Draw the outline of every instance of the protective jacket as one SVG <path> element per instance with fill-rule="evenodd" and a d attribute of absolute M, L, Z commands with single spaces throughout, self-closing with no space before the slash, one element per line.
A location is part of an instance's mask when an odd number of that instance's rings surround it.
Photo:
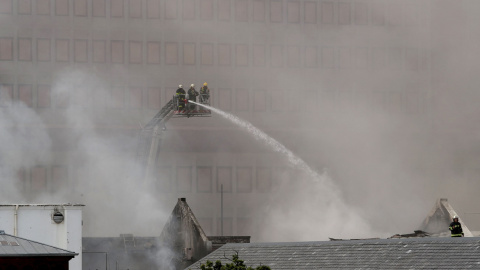
<path fill-rule="evenodd" d="M 192 101 L 195 101 L 196 103 L 196 98 L 199 94 L 192 86 L 188 91 L 188 99 Z"/>
<path fill-rule="evenodd" d="M 449 229 L 451 232 L 451 237 L 462 237 L 463 235 L 463 231 L 460 223 L 454 221 L 450 223 Z"/>

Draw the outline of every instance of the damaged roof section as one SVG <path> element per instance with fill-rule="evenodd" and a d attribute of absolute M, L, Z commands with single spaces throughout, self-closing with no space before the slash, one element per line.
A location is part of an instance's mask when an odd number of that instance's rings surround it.
<path fill-rule="evenodd" d="M 453 208 L 448 202 L 447 198 L 441 198 L 436 201 L 435 205 L 429 214 L 422 223 L 419 229 L 423 231 L 427 232 L 431 234 L 436 234 L 448 236 L 450 235 L 449 226 L 454 216 L 459 216 L 459 221 L 462 225 L 463 232 L 465 237 L 472 237 L 473 235 L 461 218 L 456 212 Z"/>

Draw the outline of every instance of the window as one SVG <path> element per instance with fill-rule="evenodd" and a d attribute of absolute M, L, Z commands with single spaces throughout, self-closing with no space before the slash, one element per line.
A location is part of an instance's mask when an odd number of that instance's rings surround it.
<path fill-rule="evenodd" d="M 253 21 L 256 22 L 265 22 L 265 0 L 253 0 Z"/>
<path fill-rule="evenodd" d="M 385 66 L 385 57 L 386 59 L 385 53 L 385 49 L 381 48 L 373 48 L 372 53 L 373 60 L 372 63 L 374 69 L 383 69 Z"/>
<path fill-rule="evenodd" d="M 201 226 L 203 230 L 206 235 L 213 235 L 213 231 L 212 218 L 207 218 L 203 217 L 205 218 L 197 218 L 197 219 Z"/>
<path fill-rule="evenodd" d="M 238 22 L 247 22 L 248 20 L 248 4 L 247 0 L 235 0 L 235 20 Z"/>
<path fill-rule="evenodd" d="M 178 63 L 178 43 L 171 42 L 167 42 L 165 45 L 165 54 L 166 54 L 165 58 L 166 64 L 173 65 L 179 64 Z"/>
<path fill-rule="evenodd" d="M 271 91 L 271 103 L 272 111 L 278 112 L 280 111 L 284 111 L 285 109 L 285 93 L 283 90 L 279 89 L 276 89 Z"/>
<path fill-rule="evenodd" d="M 372 3 L 372 15 L 371 13 L 372 20 L 372 24 L 375 25 L 384 25 L 385 23 L 385 4 L 381 2 L 375 2 L 377 3 Z"/>
<path fill-rule="evenodd" d="M 37 15 L 50 15 L 50 0 L 35 0 L 36 2 L 36 11 Z"/>
<path fill-rule="evenodd" d="M 160 109 L 161 105 L 161 89 L 159 88 L 155 88 L 151 87 L 153 88 L 148 88 L 148 108 L 151 109 Z"/>
<path fill-rule="evenodd" d="M 194 20 L 195 18 L 195 4 L 194 0 L 183 0 L 183 16 L 182 16 L 184 20 Z"/>
<path fill-rule="evenodd" d="M 147 63 L 150 64 L 160 64 L 160 42 L 148 42 L 147 45 Z"/>
<path fill-rule="evenodd" d="M 38 166 L 31 169 L 31 187 L 33 192 L 39 192 L 46 191 L 47 189 L 47 171 L 45 167 Z"/>
<path fill-rule="evenodd" d="M 402 49 L 400 48 L 389 48 L 388 51 L 388 64 L 389 68 L 396 70 L 400 70 L 402 66 Z"/>
<path fill-rule="evenodd" d="M 142 18 L 142 0 L 130 0 L 128 1 L 129 9 L 129 17 L 132 18 Z"/>
<path fill-rule="evenodd" d="M 176 19 L 177 17 L 177 0 L 165 0 L 165 7 L 166 5 L 165 12 L 165 18 L 168 19 Z"/>
<path fill-rule="evenodd" d="M 421 12 L 421 8 L 418 2 L 414 1 L 409 1 L 407 6 L 405 6 L 405 21 L 408 25 L 413 26 L 418 26 L 419 24 L 419 17 L 420 17 L 419 13 Z"/>
<path fill-rule="evenodd" d="M 28 107 L 32 107 L 33 103 L 32 101 L 33 97 L 32 89 L 32 85 L 20 85 L 19 84 L 18 89 L 19 100 L 23 103 Z"/>
<path fill-rule="evenodd" d="M 92 0 L 92 11 L 93 17 L 106 17 L 106 0 Z"/>
<path fill-rule="evenodd" d="M 0 0 L 0 14 L 11 14 L 13 9 L 13 4 L 12 0 Z"/>
<path fill-rule="evenodd" d="M 223 235 L 233 235 L 233 218 L 229 217 L 224 217 L 223 220 Z M 217 218 L 217 235 L 222 235 L 221 220 L 221 218 Z"/>
<path fill-rule="evenodd" d="M 355 50 L 356 68 L 363 69 L 365 69 L 369 67 L 369 65 L 368 48 L 356 48 Z"/>
<path fill-rule="evenodd" d="M 421 102 L 420 100 L 421 98 L 418 91 L 416 90 L 407 90 L 406 95 L 406 109 L 407 113 L 412 114 L 419 114 L 420 110 Z"/>
<path fill-rule="evenodd" d="M 236 66 L 248 66 L 248 45 L 246 44 L 237 44 L 235 45 L 236 57 Z"/>
<path fill-rule="evenodd" d="M 231 99 L 232 98 L 231 91 L 230 89 L 219 89 L 218 92 L 218 107 L 222 110 L 227 111 L 231 111 L 232 104 Z"/>
<path fill-rule="evenodd" d="M 305 49 L 305 66 L 309 68 L 314 68 L 318 66 L 317 61 L 317 48 L 312 46 L 307 46 Z"/>
<path fill-rule="evenodd" d="M 335 60 L 334 52 L 334 48 L 330 47 L 322 47 L 321 49 L 322 67 L 325 68 L 334 68 Z"/>
<path fill-rule="evenodd" d="M 76 87 L 75 88 L 74 92 L 72 92 L 72 99 L 74 103 L 78 106 L 82 108 L 86 108 L 91 107 L 92 103 L 92 90 L 89 86 L 81 85 Z"/>
<path fill-rule="evenodd" d="M 105 63 L 106 61 L 106 43 L 105 41 L 95 40 L 92 42 L 93 46 L 93 62 L 96 63 Z"/>
<path fill-rule="evenodd" d="M 321 18 L 322 24 L 333 24 L 334 22 L 334 6 L 333 2 L 322 2 L 321 5 L 321 13 L 322 17 Z"/>
<path fill-rule="evenodd" d="M 172 168 L 169 166 L 159 166 L 158 169 L 158 174 L 157 172 L 158 178 L 156 183 L 156 187 L 159 192 L 164 193 L 170 192 L 172 188 L 171 186 L 172 172 Z"/>
<path fill-rule="evenodd" d="M 223 192 L 227 193 L 231 193 L 232 191 L 232 168 L 230 167 L 224 167 L 220 166 L 218 167 L 217 168 L 217 192 L 221 192 L 221 185 L 223 185 Z"/>
<path fill-rule="evenodd" d="M 354 14 L 355 25 L 367 25 L 368 23 L 368 7 L 366 3 L 364 3 L 356 2 L 354 5 L 354 10 L 355 8 Z"/>
<path fill-rule="evenodd" d="M 427 49 L 421 49 L 419 52 L 419 69 L 422 70 L 427 70 L 429 69 L 430 55 L 430 51 Z"/>
<path fill-rule="evenodd" d="M 218 44 L 218 65 L 223 66 L 230 66 L 231 64 L 231 60 L 230 51 L 231 45 L 229 44 Z"/>
<path fill-rule="evenodd" d="M 18 0 L 18 13 L 24 15 L 30 15 L 32 12 L 32 0 Z"/>
<path fill-rule="evenodd" d="M 236 172 L 237 188 L 237 192 L 240 193 L 249 193 L 253 191 L 252 168 L 250 167 L 237 167 Z"/>
<path fill-rule="evenodd" d="M 107 91 L 104 89 L 94 89 L 93 92 L 93 104 L 95 108 L 104 108 L 106 107 L 107 97 Z"/>
<path fill-rule="evenodd" d="M 343 25 L 347 25 L 351 23 L 351 16 L 350 11 L 351 7 L 350 3 L 338 3 L 339 11 L 338 15 L 339 17 L 339 24 Z"/>
<path fill-rule="evenodd" d="M 88 55 L 87 51 L 88 45 L 88 40 L 75 40 L 74 43 L 74 61 L 77 62 L 87 62 L 88 60 Z"/>
<path fill-rule="evenodd" d="M 75 0 L 74 3 L 74 14 L 77 16 L 86 16 L 88 15 L 87 6 L 87 0 Z"/>
<path fill-rule="evenodd" d="M 283 49 L 281 45 L 271 45 L 270 47 L 271 65 L 273 67 L 283 67 Z"/>
<path fill-rule="evenodd" d="M 52 183 L 51 187 L 54 192 L 66 187 L 68 182 L 68 171 L 67 167 L 63 166 L 53 166 L 52 171 Z"/>
<path fill-rule="evenodd" d="M 207 43 L 203 43 L 199 46 L 201 46 L 201 65 L 213 65 L 213 44 Z"/>
<path fill-rule="evenodd" d="M 235 100 L 236 108 L 235 106 L 236 111 L 248 111 L 249 109 L 249 93 L 247 89 L 236 89 L 235 92 Z"/>
<path fill-rule="evenodd" d="M 143 92 L 141 87 L 129 87 L 128 90 L 128 107 L 131 108 L 138 109 L 142 108 L 143 104 L 143 97 L 142 92 Z"/>
<path fill-rule="evenodd" d="M 37 88 L 37 107 L 40 108 L 50 108 L 51 106 L 51 90 L 50 86 L 44 85 L 38 85 Z"/>
<path fill-rule="evenodd" d="M 69 0 L 55 0 L 55 15 L 60 16 L 68 16 L 69 14 Z"/>
<path fill-rule="evenodd" d="M 130 41 L 129 44 L 129 63 L 134 64 L 140 64 L 144 61 L 142 61 L 143 57 L 142 58 L 143 53 L 142 46 L 142 42 L 132 41 Z"/>
<path fill-rule="evenodd" d="M 237 235 L 239 236 L 252 235 L 252 224 L 253 220 L 250 218 L 237 218 Z"/>
<path fill-rule="evenodd" d="M 300 48 L 297 46 L 288 46 L 287 49 L 287 63 L 288 67 L 295 68 L 300 67 Z"/>
<path fill-rule="evenodd" d="M 389 91 L 388 94 L 388 107 L 391 113 L 395 113 L 397 114 L 402 112 L 404 107 L 403 102 L 404 104 L 403 99 L 402 92 L 400 91 Z"/>
<path fill-rule="evenodd" d="M 158 19 L 160 16 L 160 5 L 159 0 L 147 0 L 147 18 L 150 19 Z"/>
<path fill-rule="evenodd" d="M 253 45 L 253 65 L 257 67 L 265 66 L 266 59 L 265 54 L 265 46 L 263 45 Z"/>
<path fill-rule="evenodd" d="M 70 92 L 65 89 L 62 89 L 62 91 L 59 91 L 55 92 L 55 102 L 56 108 L 67 108 L 70 104 Z"/>
<path fill-rule="evenodd" d="M 124 108 L 125 95 L 123 87 L 119 87 L 115 86 L 110 89 L 109 104 L 109 108 L 116 109 L 120 109 Z"/>
<path fill-rule="evenodd" d="M 303 90 L 297 91 L 291 89 L 286 91 L 288 103 L 288 109 L 293 112 L 300 112 L 302 108 L 302 107 L 306 106 L 306 100 L 302 100 L 301 96 L 302 97 L 306 97 L 308 95 L 305 95 Z M 310 99 L 311 97 L 307 98 Z"/>
<path fill-rule="evenodd" d="M 203 167 L 197 167 L 197 192 L 204 193 L 211 193 L 212 191 L 212 167 L 205 167 L 201 166 Z"/>
<path fill-rule="evenodd" d="M 267 192 L 271 191 L 272 185 L 271 169 L 269 168 L 262 167 L 258 167 L 256 171 L 256 175 L 257 183 L 256 188 L 258 192 Z"/>
<path fill-rule="evenodd" d="M 287 21 L 290 23 L 299 23 L 300 21 L 300 2 L 298 1 L 288 1 L 287 8 Z"/>
<path fill-rule="evenodd" d="M 5 60 L 9 61 L 13 60 L 13 38 L 0 38 L 0 60 Z"/>
<path fill-rule="evenodd" d="M 218 20 L 223 21 L 230 21 L 231 11 L 231 0 L 218 0 Z"/>
<path fill-rule="evenodd" d="M 255 90 L 254 93 L 254 99 L 253 110 L 256 112 L 262 112 L 266 111 L 266 91 L 264 90 Z"/>
<path fill-rule="evenodd" d="M 418 70 L 418 50 L 415 48 L 408 48 L 406 51 L 406 68 L 409 70 Z"/>
<path fill-rule="evenodd" d="M 183 64 L 186 65 L 195 65 L 195 44 L 193 43 L 184 43 L 183 46 Z"/>
<path fill-rule="evenodd" d="M 392 2 L 388 2 L 388 21 L 390 24 L 391 25 L 398 26 L 402 24 L 402 2 L 400 1 L 390 1 Z"/>
<path fill-rule="evenodd" d="M 50 44 L 50 39 L 37 39 L 37 60 L 40 61 L 50 61 L 51 57 Z"/>
<path fill-rule="evenodd" d="M 275 0 L 271 0 L 270 3 L 270 21 L 274 23 L 279 23 L 283 22 L 283 5 L 282 1 Z"/>
<path fill-rule="evenodd" d="M 110 0 L 111 2 L 111 10 L 110 8 L 111 17 L 123 17 L 124 15 L 124 0 Z"/>
<path fill-rule="evenodd" d="M 346 69 L 351 68 L 351 49 L 349 48 L 341 47 L 338 49 L 339 55 L 338 64 L 339 68 Z"/>
<path fill-rule="evenodd" d="M 0 106 L 3 107 L 7 107 L 11 106 L 13 95 L 13 85 L 8 85 L 2 84 L 4 85 L 0 85 Z"/>
<path fill-rule="evenodd" d="M 317 24 L 317 9 L 316 2 L 315 2 L 308 1 L 304 2 L 305 23 Z"/>
<path fill-rule="evenodd" d="M 192 171 L 191 167 L 186 167 L 179 166 L 181 167 L 177 167 L 177 178 L 176 176 L 177 190 L 179 192 L 191 192 L 192 190 Z"/>
<path fill-rule="evenodd" d="M 112 63 L 124 63 L 124 41 L 111 41 L 111 59 Z"/>
<path fill-rule="evenodd" d="M 213 7 L 213 0 L 200 0 L 200 18 L 203 20 L 213 20 L 213 12 L 214 14 Z"/>
<path fill-rule="evenodd" d="M 58 62 L 68 62 L 69 60 L 69 40 L 65 39 L 57 39 L 55 42 L 55 52 L 56 56 L 55 60 Z"/>

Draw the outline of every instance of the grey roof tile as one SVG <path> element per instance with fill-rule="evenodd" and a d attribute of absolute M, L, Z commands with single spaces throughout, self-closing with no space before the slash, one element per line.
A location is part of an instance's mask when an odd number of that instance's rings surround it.
<path fill-rule="evenodd" d="M 73 256 L 78 255 L 77 253 L 55 247 L 19 237 L 7 234 L 0 234 L 0 257 L 25 256 Z"/>
<path fill-rule="evenodd" d="M 218 260 L 225 261 L 225 256 L 230 259 L 232 254 L 239 253 L 240 258 L 249 266 L 255 267 L 261 265 L 269 265 L 272 270 L 283 269 L 356 269 L 362 270 L 373 269 L 480 269 L 480 237 L 468 237 L 466 238 L 419 238 L 397 239 L 356 240 L 346 241 L 270 243 L 243 243 L 227 244 L 202 259 L 189 268 L 193 269 L 207 260 L 214 261 Z"/>

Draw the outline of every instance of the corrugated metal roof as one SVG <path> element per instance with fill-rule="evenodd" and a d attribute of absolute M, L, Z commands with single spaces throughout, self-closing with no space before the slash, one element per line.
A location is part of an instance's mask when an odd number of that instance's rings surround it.
<path fill-rule="evenodd" d="M 214 262 L 218 260 L 225 262 L 229 262 L 226 258 L 230 259 L 237 251 L 240 259 L 245 261 L 246 266 L 256 267 L 260 265 L 269 266 L 272 270 L 289 269 L 303 269 L 307 270 L 316 269 L 403 269 L 480 269 L 480 237 L 449 238 L 419 238 L 397 239 L 361 240 L 343 241 L 319 242 L 262 243 L 243 243 L 227 244 L 203 258 L 189 268 L 193 269 L 207 260 Z"/>
<path fill-rule="evenodd" d="M 7 234 L 0 234 L 0 257 L 34 256 L 75 256 L 79 254 L 77 253 L 62 249 L 22 238 Z"/>

